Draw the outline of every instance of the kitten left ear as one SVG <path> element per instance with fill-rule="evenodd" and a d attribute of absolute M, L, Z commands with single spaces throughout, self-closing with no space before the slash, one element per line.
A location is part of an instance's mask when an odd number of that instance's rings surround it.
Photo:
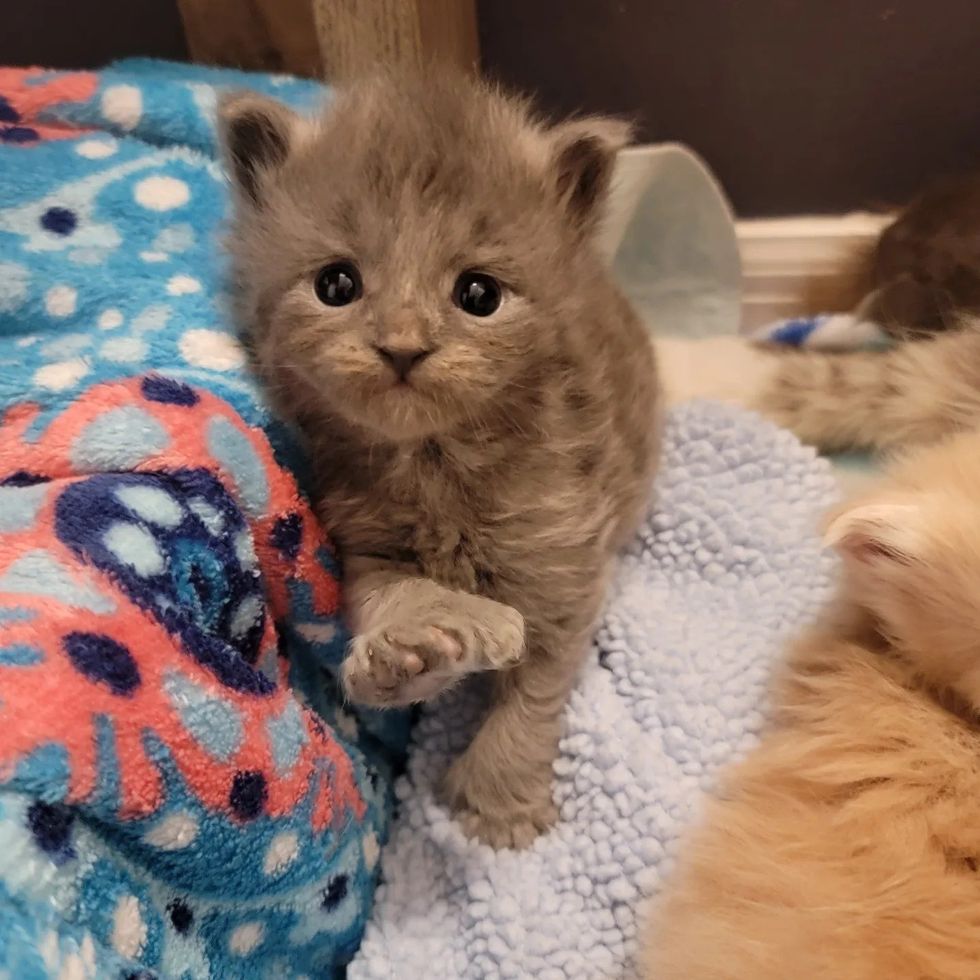
<path fill-rule="evenodd" d="M 923 518 L 921 501 L 912 495 L 875 498 L 845 506 L 831 515 L 826 524 L 823 542 L 826 547 L 833 547 L 847 561 L 858 563 L 863 566 L 884 562 L 910 566 L 922 553 L 923 539 L 920 525 Z"/>
<path fill-rule="evenodd" d="M 304 121 L 300 116 L 278 101 L 252 93 L 231 93 L 222 98 L 218 108 L 219 138 L 225 154 L 230 174 L 238 190 L 254 204 L 261 204 L 263 178 L 281 166 L 285 161 Z"/>
<path fill-rule="evenodd" d="M 556 191 L 569 216 L 584 226 L 590 226 L 599 215 L 609 189 L 618 151 L 631 141 L 632 127 L 624 121 L 605 117 L 587 117 L 558 125 L 551 130 L 552 146 L 551 159 Z"/>

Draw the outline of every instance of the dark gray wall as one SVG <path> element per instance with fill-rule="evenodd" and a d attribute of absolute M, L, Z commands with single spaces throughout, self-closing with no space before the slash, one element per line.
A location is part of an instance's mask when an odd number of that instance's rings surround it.
<path fill-rule="evenodd" d="M 639 122 L 643 139 L 683 139 L 701 153 L 716 170 L 742 215 L 827 211 L 902 201 L 928 177 L 980 165 L 980 0 L 478 0 L 484 68 L 510 84 L 538 93 L 542 105 L 558 113 L 582 110 L 625 113 Z M 174 0 L 0 0 L 0 63 L 88 67 L 131 54 L 184 58 L 187 53 Z"/>
<path fill-rule="evenodd" d="M 980 165 L 980 0 L 483 0 L 479 5 L 483 64 L 503 80 L 537 93 L 546 107 L 562 112 L 582 110 L 622 112 L 638 120 L 645 139 L 681 139 L 699 151 L 719 174 L 738 210 L 746 215 L 835 210 L 903 200 L 929 176 Z"/>
<path fill-rule="evenodd" d="M 99 67 L 116 58 L 139 55 L 180 59 L 186 58 L 186 47 L 181 23 L 175 0 L 0 0 L 0 65 L 40 65 L 59 68 L 86 68 Z"/>

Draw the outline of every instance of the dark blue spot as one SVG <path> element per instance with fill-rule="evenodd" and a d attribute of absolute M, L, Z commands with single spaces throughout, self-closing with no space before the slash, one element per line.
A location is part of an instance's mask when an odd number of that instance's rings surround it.
<path fill-rule="evenodd" d="M 261 772 L 253 771 L 240 771 L 235 774 L 230 795 L 230 804 L 234 813 L 241 819 L 253 819 L 261 813 L 267 799 L 267 786 L 265 777 Z"/>
<path fill-rule="evenodd" d="M 69 209 L 61 207 L 51 207 L 42 214 L 40 221 L 43 228 L 55 234 L 66 236 L 72 233 L 77 225 L 77 215 Z"/>
<path fill-rule="evenodd" d="M 187 933 L 193 923 L 194 916 L 192 911 L 188 905 L 181 899 L 175 899 L 168 904 L 167 908 L 172 924 L 177 932 L 181 934 Z"/>
<path fill-rule="evenodd" d="M 68 656 L 77 670 L 91 680 L 105 684 L 114 694 L 122 696 L 130 695 L 141 684 L 137 666 L 129 650 L 111 638 L 100 634 L 81 632 L 71 632 L 64 637 L 63 645 Z"/>
<path fill-rule="evenodd" d="M 288 560 L 293 561 L 298 555 L 302 537 L 302 519 L 299 514 L 294 513 L 278 518 L 273 528 L 270 537 L 273 544 Z"/>
<path fill-rule="evenodd" d="M 158 980 L 157 974 L 147 970 L 140 970 L 133 972 L 127 972 L 122 975 L 122 980 Z"/>
<path fill-rule="evenodd" d="M 818 321 L 813 318 L 799 318 L 789 320 L 773 331 L 770 337 L 771 342 L 784 344 L 797 347 L 802 345 L 818 325 Z"/>
<path fill-rule="evenodd" d="M 23 487 L 34 485 L 45 482 L 49 479 L 44 476 L 33 474 L 23 470 L 18 470 L 0 481 L 0 485 L 6 486 Z"/>
<path fill-rule="evenodd" d="M 12 143 L 27 143 L 37 141 L 39 137 L 38 133 L 33 128 L 18 126 L 10 126 L 6 127 L 0 127 L 0 141 Z"/>
<path fill-rule="evenodd" d="M 5 97 L 0 96 L 0 123 L 15 123 L 21 120 L 21 114 L 13 107 Z"/>
<path fill-rule="evenodd" d="M 240 510 L 221 483 L 205 470 L 175 470 L 163 475 L 105 473 L 72 483 L 61 492 L 56 504 L 54 525 L 57 536 L 79 559 L 111 575 L 130 600 L 180 639 L 184 649 L 226 685 L 244 693 L 266 696 L 278 690 L 276 683 L 252 666 L 260 646 L 265 619 L 258 620 L 243 637 L 233 633 L 234 613 L 247 596 L 261 597 L 261 583 L 253 569 L 243 569 L 233 548 L 238 532 L 247 528 Z M 131 520 L 132 515 L 115 496 L 119 486 L 160 485 L 178 499 L 202 498 L 224 517 L 225 533 L 215 537 L 199 521 L 186 519 L 173 529 L 154 528 L 154 536 L 162 552 L 168 555 L 168 573 L 148 581 L 119 559 L 105 544 L 105 532 L 116 520 Z M 202 582 L 207 581 L 207 590 L 197 591 Z M 208 569 L 217 569 L 217 577 L 210 577 Z"/>
<path fill-rule="evenodd" d="M 192 388 L 181 382 L 158 375 L 149 375 L 142 380 L 141 387 L 144 397 L 148 400 L 160 403 L 177 405 L 187 407 L 195 405 L 199 400 L 197 395 Z"/>
<path fill-rule="evenodd" d="M 321 903 L 323 908 L 328 911 L 334 910 L 348 893 L 348 875 L 342 874 L 331 880 L 329 884 L 322 894 L 322 899 Z"/>
<path fill-rule="evenodd" d="M 47 854 L 59 865 L 75 857 L 75 852 L 71 845 L 71 831 L 75 816 L 74 812 L 63 804 L 51 804 L 36 800 L 30 807 L 27 813 L 28 826 L 39 848 Z"/>

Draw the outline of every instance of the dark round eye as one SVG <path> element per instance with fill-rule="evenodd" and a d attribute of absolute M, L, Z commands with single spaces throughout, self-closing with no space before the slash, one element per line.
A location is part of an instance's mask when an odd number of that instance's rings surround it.
<path fill-rule="evenodd" d="M 315 282 L 316 295 L 323 304 L 334 307 L 347 305 L 361 297 L 362 288 L 360 276 L 355 266 L 348 262 L 336 262 L 325 266 L 318 272 Z"/>
<path fill-rule="evenodd" d="M 482 317 L 490 316 L 499 308 L 502 298 L 502 288 L 499 282 L 491 276 L 481 272 L 465 272 L 457 279 L 453 293 L 453 298 L 456 305 L 471 316 Z"/>

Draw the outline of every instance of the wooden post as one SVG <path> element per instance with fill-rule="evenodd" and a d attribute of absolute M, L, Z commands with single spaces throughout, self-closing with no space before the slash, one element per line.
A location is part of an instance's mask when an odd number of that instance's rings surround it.
<path fill-rule="evenodd" d="M 478 42 L 475 0 L 313 0 L 314 14 L 326 78 L 331 81 L 342 82 L 371 70 L 378 65 L 423 66 L 432 61 L 448 62 L 467 70 L 475 70 L 478 62 Z"/>
<path fill-rule="evenodd" d="M 195 61 L 247 69 L 285 72 L 334 81 L 344 81 L 382 65 L 423 66 L 432 61 L 446 62 L 474 71 L 478 61 L 476 0 L 177 0 L 191 56 Z"/>

